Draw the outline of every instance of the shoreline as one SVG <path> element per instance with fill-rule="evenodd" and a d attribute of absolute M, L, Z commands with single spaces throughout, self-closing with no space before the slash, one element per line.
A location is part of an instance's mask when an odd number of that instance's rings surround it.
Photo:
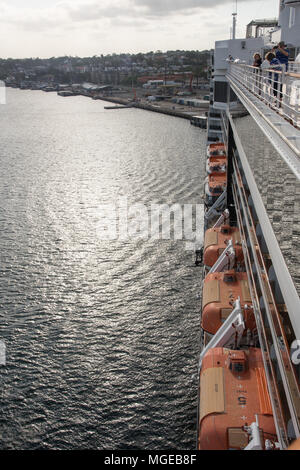
<path fill-rule="evenodd" d="M 129 108 L 134 108 L 166 115 L 183 119 L 188 120 L 193 124 L 199 128 L 206 129 L 206 122 L 204 127 L 198 123 L 195 123 L 194 118 L 200 116 L 208 120 L 208 107 L 198 107 L 193 110 L 191 106 L 188 111 L 181 109 L 175 109 L 175 104 L 168 101 L 158 101 L 159 105 L 157 104 L 153 105 L 143 101 L 140 99 L 135 101 L 127 98 L 122 98 L 118 96 L 107 96 L 93 95 L 86 92 L 82 92 L 65 95 L 61 95 L 55 90 L 50 90 L 63 98 L 68 98 L 74 96 L 81 96 L 92 99 L 96 101 L 99 100 L 105 102 L 123 106 Z M 249 114 L 248 112 L 240 111 L 235 111 L 235 117 L 242 117 Z M 18 87 L 11 87 L 11 88 L 23 91 L 23 89 Z M 28 91 L 34 91 L 36 90 L 24 89 Z M 176 103 L 176 107 L 181 106 Z M 42 91 L 46 90 L 39 90 Z"/>
<path fill-rule="evenodd" d="M 128 100 L 117 97 L 101 97 L 97 96 L 97 98 L 93 98 L 91 99 L 105 101 L 126 106 L 130 105 L 131 107 L 168 115 L 185 119 L 192 121 L 193 116 L 197 115 L 197 112 L 193 113 L 194 114 L 187 113 L 183 111 L 178 111 L 174 109 L 169 109 L 168 107 L 160 106 L 156 105 L 154 106 L 150 104 L 139 102 L 138 101 L 128 102 Z M 205 113 L 206 109 L 207 108 L 199 109 L 199 113 Z M 82 95 L 85 96 L 87 95 Z"/>
<path fill-rule="evenodd" d="M 89 98 L 95 100 L 101 100 L 101 101 L 115 104 L 153 112 L 167 115 L 191 121 L 193 120 L 193 117 L 201 115 L 201 116 L 205 117 L 209 107 L 201 107 L 193 109 L 192 107 L 187 111 L 183 109 L 178 109 L 179 107 L 180 105 L 172 103 L 168 101 L 157 101 L 155 105 L 148 103 L 143 100 L 131 101 L 127 98 L 123 98 L 118 96 L 102 96 L 98 95 L 94 96 L 86 92 L 80 92 L 64 96 L 60 95 L 63 98 L 68 98 L 74 96 L 81 96 Z M 10 88 L 17 89 L 23 91 L 23 88 L 15 87 Z M 36 90 L 24 89 L 28 91 L 34 91 Z M 57 91 L 51 90 L 51 92 L 59 93 Z M 45 91 L 44 89 L 39 91 Z M 176 107 L 177 109 L 173 109 Z"/>

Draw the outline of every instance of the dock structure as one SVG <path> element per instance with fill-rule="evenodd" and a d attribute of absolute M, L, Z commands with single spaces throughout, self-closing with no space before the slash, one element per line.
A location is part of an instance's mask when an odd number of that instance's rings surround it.
<path fill-rule="evenodd" d="M 130 105 L 122 105 L 108 106 L 104 106 L 104 109 L 108 110 L 121 109 L 127 109 L 132 107 L 132 105 L 128 104 Z"/>

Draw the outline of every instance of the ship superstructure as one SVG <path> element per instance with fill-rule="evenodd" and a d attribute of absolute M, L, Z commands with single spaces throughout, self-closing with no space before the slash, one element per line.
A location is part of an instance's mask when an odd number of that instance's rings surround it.
<path fill-rule="evenodd" d="M 295 60 L 300 51 L 300 1 L 282 1 L 279 6 L 279 20 L 255 20 L 248 25 L 246 38 L 218 41 L 215 46 L 210 108 L 208 118 L 205 194 L 205 233 L 203 251 L 204 274 L 201 323 L 202 347 L 199 364 L 199 378 L 198 449 L 286 449 L 300 434 L 300 219 L 300 64 Z M 259 53 L 263 60 L 267 51 L 274 51 L 279 41 L 284 41 L 290 52 L 288 68 L 253 67 L 253 55 Z"/>

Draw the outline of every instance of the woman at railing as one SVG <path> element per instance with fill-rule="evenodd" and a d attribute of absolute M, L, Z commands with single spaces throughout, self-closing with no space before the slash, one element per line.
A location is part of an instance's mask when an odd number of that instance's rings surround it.
<path fill-rule="evenodd" d="M 255 53 L 253 57 L 254 62 L 253 63 L 253 67 L 255 67 L 260 68 L 262 64 L 262 59 L 260 54 L 259 53 Z"/>
<path fill-rule="evenodd" d="M 255 67 L 254 72 L 256 75 L 254 87 L 254 93 L 259 94 L 260 96 L 261 92 L 261 66 L 263 61 L 262 60 L 261 56 L 258 52 L 254 54 L 253 59 L 253 67 Z"/>

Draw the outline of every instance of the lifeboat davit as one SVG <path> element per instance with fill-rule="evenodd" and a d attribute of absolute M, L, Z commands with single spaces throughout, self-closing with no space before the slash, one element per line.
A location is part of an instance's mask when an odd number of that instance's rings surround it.
<path fill-rule="evenodd" d="M 236 227 L 232 227 L 228 225 L 223 225 L 223 226 L 206 230 L 205 234 L 204 243 L 203 261 L 205 266 L 211 267 L 215 264 L 219 257 L 226 248 L 229 240 L 232 240 L 236 255 L 236 263 L 238 264 L 244 263 L 244 259 L 243 254 L 239 229 Z"/>
<path fill-rule="evenodd" d="M 216 333 L 231 313 L 234 308 L 234 301 L 239 298 L 244 317 L 245 325 L 245 335 L 248 330 L 252 331 L 256 330 L 256 325 L 248 282 L 247 273 L 243 272 L 226 271 L 224 272 L 219 272 L 207 275 L 204 281 L 203 289 L 202 312 L 202 327 L 204 331 L 212 335 Z"/>
<path fill-rule="evenodd" d="M 234 351 L 221 348 L 211 348 L 203 359 L 200 377 L 200 391 L 198 437 L 198 450 L 243 450 L 249 443 L 250 438 L 245 428 L 258 421 L 261 432 L 261 439 L 263 446 L 266 440 L 275 442 L 277 438 L 263 362 L 261 350 L 256 348 L 251 348 L 246 351 Z"/>

